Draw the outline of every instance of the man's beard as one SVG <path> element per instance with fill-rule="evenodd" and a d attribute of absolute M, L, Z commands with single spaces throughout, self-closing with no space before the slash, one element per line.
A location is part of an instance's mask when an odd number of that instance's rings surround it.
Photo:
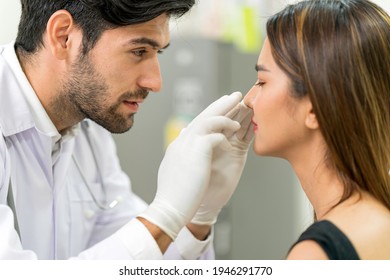
<path fill-rule="evenodd" d="M 62 120 L 71 120 L 77 123 L 87 117 L 113 133 L 123 133 L 129 130 L 132 126 L 134 122 L 134 113 L 130 113 L 126 115 L 119 113 L 119 108 L 125 100 L 132 99 L 137 100 L 146 98 L 148 94 L 147 90 L 141 89 L 131 92 L 124 92 L 115 102 L 110 104 L 110 99 L 109 88 L 101 74 L 97 72 L 87 55 L 76 62 L 72 67 L 72 71 L 69 73 L 70 77 L 64 82 L 63 89 L 55 100 L 51 103 L 51 107 L 55 115 Z"/>

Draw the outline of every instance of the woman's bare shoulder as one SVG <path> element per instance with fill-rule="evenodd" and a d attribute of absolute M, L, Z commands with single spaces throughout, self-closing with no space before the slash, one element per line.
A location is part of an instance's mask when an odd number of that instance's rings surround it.
<path fill-rule="evenodd" d="M 379 202 L 371 197 L 363 195 L 361 199 L 353 203 L 346 203 L 341 207 L 332 212 L 328 215 L 324 217 L 338 227 L 347 237 L 351 242 L 361 259 L 390 259 L 390 211 Z"/>

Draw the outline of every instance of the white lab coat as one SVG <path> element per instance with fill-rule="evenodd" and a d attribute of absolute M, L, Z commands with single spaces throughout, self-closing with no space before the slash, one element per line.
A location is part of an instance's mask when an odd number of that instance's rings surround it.
<path fill-rule="evenodd" d="M 148 206 L 139 197 L 132 192 L 129 178 L 121 169 L 116 153 L 116 148 L 110 133 L 90 120 L 88 129 L 91 141 L 87 141 L 85 129 L 73 128 L 74 135 L 61 138 L 56 158 L 52 156 L 53 136 L 39 130 L 34 121 L 34 112 L 24 96 L 33 91 L 19 64 L 12 44 L 0 48 L 0 130 L 3 134 L 0 138 L 0 259 L 65 259 L 70 258 L 93 259 L 180 259 L 213 258 L 212 237 L 202 242 L 195 239 L 186 228 L 181 231 L 175 242 L 163 257 L 155 241 L 143 225 L 134 217 Z M 110 210 L 101 210 L 94 202 L 73 160 L 72 155 L 77 159 L 84 175 L 87 179 L 94 195 L 100 201 L 119 201 L 118 205 Z M 10 177 L 12 183 L 20 234 L 20 241 L 14 228 L 12 213 L 6 202 Z M 94 151 L 102 176 L 99 177 L 92 151 Z M 103 180 L 104 190 L 99 178 Z"/>

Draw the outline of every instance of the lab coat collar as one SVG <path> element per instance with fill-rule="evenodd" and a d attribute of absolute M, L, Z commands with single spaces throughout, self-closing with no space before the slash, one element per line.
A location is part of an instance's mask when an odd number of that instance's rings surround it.
<path fill-rule="evenodd" d="M 40 132 L 45 135 L 52 138 L 53 142 L 57 142 L 62 137 L 47 114 L 22 69 L 16 54 L 14 47 L 14 42 L 4 46 L 0 46 L 0 83 L 1 87 L 0 104 L 0 126 L 3 132 L 4 136 L 15 134 L 34 127 Z M 66 136 L 73 136 L 77 133 L 79 124 L 67 130 Z"/>
<path fill-rule="evenodd" d="M 21 94 L 22 90 L 21 86 L 16 77 L 9 63 L 6 59 L 6 51 L 9 46 L 2 46 L 0 49 L 0 85 L 1 89 L 0 94 L 0 126 L 4 136 L 9 136 L 28 129 L 34 126 L 33 119 L 31 118 L 31 114 L 26 101 Z"/>

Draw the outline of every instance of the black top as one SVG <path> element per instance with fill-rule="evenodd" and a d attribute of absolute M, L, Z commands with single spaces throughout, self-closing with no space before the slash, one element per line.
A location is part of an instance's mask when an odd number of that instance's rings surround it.
<path fill-rule="evenodd" d="M 311 225 L 306 231 L 302 233 L 297 242 L 292 246 L 290 250 L 298 243 L 305 240 L 312 240 L 319 244 L 326 253 L 330 260 L 358 260 L 360 259 L 355 249 L 350 241 L 341 230 L 337 228 L 334 224 L 326 220 L 322 220 Z"/>

